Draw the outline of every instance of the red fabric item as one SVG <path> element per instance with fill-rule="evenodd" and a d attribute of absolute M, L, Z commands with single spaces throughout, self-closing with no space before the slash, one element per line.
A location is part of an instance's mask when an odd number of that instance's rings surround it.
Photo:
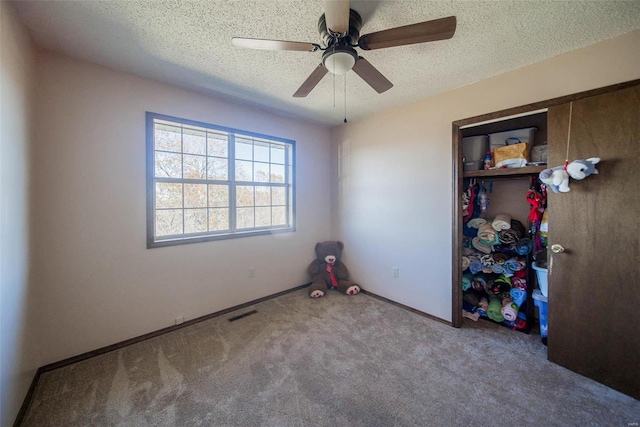
<path fill-rule="evenodd" d="M 332 266 L 331 264 L 327 264 L 327 266 L 326 271 L 329 272 L 331 280 L 331 284 L 333 287 L 337 287 L 338 283 L 337 279 L 333 271 Z"/>
<path fill-rule="evenodd" d="M 544 211 L 543 206 L 543 199 L 542 195 L 534 190 L 529 190 L 527 196 L 527 200 L 531 207 L 529 218 L 530 222 L 536 222 L 540 220 Z"/>

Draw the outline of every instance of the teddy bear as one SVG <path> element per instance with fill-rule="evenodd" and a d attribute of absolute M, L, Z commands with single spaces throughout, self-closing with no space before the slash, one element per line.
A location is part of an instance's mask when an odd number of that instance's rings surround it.
<path fill-rule="evenodd" d="M 315 249 L 316 259 L 309 266 L 307 270 L 311 278 L 311 285 L 309 289 L 309 295 L 313 298 L 319 298 L 325 295 L 328 288 L 333 288 L 346 295 L 354 295 L 360 293 L 360 286 L 347 280 L 349 274 L 345 264 L 341 261 L 341 257 L 344 244 L 340 241 L 326 241 L 317 243 Z"/>
<path fill-rule="evenodd" d="M 593 157 L 585 160 L 575 160 L 565 166 L 559 166 L 543 170 L 539 175 L 540 180 L 549 186 L 553 192 L 569 192 L 569 177 L 577 180 L 581 180 L 592 174 L 599 174 L 595 166 L 601 159 L 597 157 Z"/>

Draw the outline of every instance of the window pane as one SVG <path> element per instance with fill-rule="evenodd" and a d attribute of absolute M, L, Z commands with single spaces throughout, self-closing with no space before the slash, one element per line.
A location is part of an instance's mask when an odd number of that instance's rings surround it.
<path fill-rule="evenodd" d="M 285 149 L 284 145 L 278 144 L 273 144 L 272 142 L 271 147 L 271 163 L 285 164 Z"/>
<path fill-rule="evenodd" d="M 264 186 L 255 186 L 255 206 L 271 206 L 271 191 L 270 187 Z"/>
<path fill-rule="evenodd" d="M 155 177 L 182 178 L 182 156 L 179 154 L 160 152 L 155 152 Z"/>
<path fill-rule="evenodd" d="M 163 236 L 181 234 L 183 233 L 183 211 L 180 209 L 175 209 L 173 210 L 160 210 L 156 211 L 156 236 Z"/>
<path fill-rule="evenodd" d="M 176 152 L 181 152 L 182 148 L 181 141 L 181 129 L 178 127 L 170 126 L 162 124 L 155 124 L 155 150 L 160 150 Z"/>
<path fill-rule="evenodd" d="M 207 164 L 207 179 L 218 180 L 228 180 L 228 160 L 223 158 L 208 157 Z"/>
<path fill-rule="evenodd" d="M 184 233 L 199 233 L 208 231 L 207 216 L 207 209 L 185 209 L 184 218 Z"/>
<path fill-rule="evenodd" d="M 251 139 L 247 139 L 239 137 L 237 137 L 235 141 L 235 158 L 238 159 L 249 160 L 253 160 L 253 143 Z"/>
<path fill-rule="evenodd" d="M 206 132 L 189 128 L 185 128 L 183 132 L 183 152 L 186 153 L 206 155 Z"/>
<path fill-rule="evenodd" d="M 270 149 L 270 143 L 263 141 L 256 141 L 254 147 L 254 161 L 266 162 L 268 163 L 270 159 L 269 157 Z"/>
<path fill-rule="evenodd" d="M 228 157 L 228 140 L 226 135 L 208 132 L 207 135 L 207 142 L 208 146 L 207 148 L 209 156 Z"/>
<path fill-rule="evenodd" d="M 236 206 L 254 206 L 254 186 L 236 186 Z"/>
<path fill-rule="evenodd" d="M 188 155 L 184 155 L 184 179 L 206 179 L 206 157 L 202 156 Z"/>
<path fill-rule="evenodd" d="M 156 197 L 155 201 L 157 209 L 170 208 L 182 208 L 182 183 L 156 183 Z"/>
<path fill-rule="evenodd" d="M 222 185 L 209 185 L 209 207 L 228 207 L 229 203 L 228 186 Z"/>
<path fill-rule="evenodd" d="M 235 179 L 239 181 L 253 181 L 252 176 L 252 171 L 253 169 L 252 162 L 246 161 L 235 161 Z"/>
<path fill-rule="evenodd" d="M 286 204 L 285 189 L 284 187 L 272 187 L 272 204 L 275 205 L 284 205 Z"/>
<path fill-rule="evenodd" d="M 229 209 L 225 208 L 221 208 L 217 209 L 209 209 L 209 231 L 220 231 L 229 229 Z"/>
<path fill-rule="evenodd" d="M 269 182 L 269 164 L 265 163 L 256 163 L 258 162 L 254 163 L 254 181 L 259 182 Z"/>
<path fill-rule="evenodd" d="M 184 208 L 190 208 L 207 207 L 207 184 L 184 184 Z M 185 229 L 186 227 L 186 221 L 185 223 Z"/>
<path fill-rule="evenodd" d="M 240 208 L 236 209 L 236 218 L 237 228 L 239 229 L 254 228 L 254 207 L 249 208 Z"/>
<path fill-rule="evenodd" d="M 284 207 L 273 207 L 272 210 L 272 224 L 275 225 L 286 225 L 286 208 Z"/>
<path fill-rule="evenodd" d="M 260 227 L 271 226 L 271 207 L 255 207 L 255 226 Z"/>
<path fill-rule="evenodd" d="M 285 181 L 285 167 L 281 165 L 272 165 L 271 168 L 271 174 L 270 176 L 271 182 L 280 183 L 284 183 Z"/>

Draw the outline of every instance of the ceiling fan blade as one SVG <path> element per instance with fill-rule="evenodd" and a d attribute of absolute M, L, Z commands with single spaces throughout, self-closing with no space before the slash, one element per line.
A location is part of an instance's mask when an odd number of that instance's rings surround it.
<path fill-rule="evenodd" d="M 297 51 L 307 51 L 312 52 L 321 49 L 319 45 L 313 43 L 286 41 L 264 39 L 242 38 L 234 37 L 232 40 L 232 44 L 238 47 L 263 50 L 274 50 Z"/>
<path fill-rule="evenodd" d="M 447 17 L 415 24 L 390 29 L 376 32 L 364 35 L 359 39 L 359 47 L 365 50 L 369 50 L 414 44 L 448 39 L 454 36 L 457 21 L 455 16 Z"/>
<path fill-rule="evenodd" d="M 327 73 L 329 71 L 322 65 L 324 64 L 319 64 L 294 94 L 293 97 L 306 97 L 315 87 Z"/>
<path fill-rule="evenodd" d="M 368 61 L 362 57 L 359 57 L 352 69 L 357 74 L 375 90 L 379 93 L 383 93 L 393 87 L 393 84 L 385 77 L 372 65 Z"/>
<path fill-rule="evenodd" d="M 325 0 L 324 4 L 325 8 L 325 15 L 326 27 L 334 33 L 345 34 L 349 32 L 349 25 L 350 9 L 349 0 Z"/>

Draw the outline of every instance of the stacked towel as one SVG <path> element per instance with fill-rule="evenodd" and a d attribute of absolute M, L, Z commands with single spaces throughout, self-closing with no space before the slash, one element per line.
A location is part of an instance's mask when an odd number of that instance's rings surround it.
<path fill-rule="evenodd" d="M 468 269 L 470 264 L 470 262 L 469 257 L 465 256 L 463 256 L 462 259 L 462 270 L 464 271 Z"/>
<path fill-rule="evenodd" d="M 515 321 L 517 317 L 518 310 L 518 306 L 514 304 L 511 298 L 505 298 L 502 302 L 501 314 L 502 314 L 505 320 L 510 321 Z"/>
<path fill-rule="evenodd" d="M 480 315 L 478 312 L 474 312 L 472 313 L 468 311 L 463 309 L 462 312 L 462 316 L 470 319 L 476 321 L 478 320 Z"/>
<path fill-rule="evenodd" d="M 502 230 L 498 232 L 498 237 L 501 244 L 517 244 L 515 243 L 518 242 L 519 235 L 518 237 L 518 233 L 511 229 L 505 229 L 507 230 Z"/>
<path fill-rule="evenodd" d="M 495 262 L 496 263 L 502 265 L 509 259 L 509 256 L 506 255 L 502 253 L 496 253 L 492 255 Z"/>
<path fill-rule="evenodd" d="M 516 252 L 520 255 L 524 255 L 528 254 L 532 251 L 532 247 L 533 245 L 531 239 L 527 238 L 522 238 L 515 244 L 515 248 Z"/>
<path fill-rule="evenodd" d="M 515 257 L 506 261 L 504 265 L 505 270 L 504 274 L 508 276 L 513 274 L 518 271 L 520 271 L 526 268 L 526 261 L 519 257 Z"/>
<path fill-rule="evenodd" d="M 516 288 L 522 290 L 526 290 L 527 288 L 527 282 L 525 278 L 521 278 L 514 275 L 515 276 L 511 277 L 512 288 Z"/>
<path fill-rule="evenodd" d="M 516 289 L 515 287 L 511 289 L 510 294 L 514 303 L 517 305 L 518 309 L 520 308 L 525 301 L 527 296 L 525 290 L 517 288 Z"/>
<path fill-rule="evenodd" d="M 474 276 L 471 282 L 471 285 L 474 290 L 478 291 L 485 292 L 487 287 L 488 277 L 483 274 L 479 274 Z"/>
<path fill-rule="evenodd" d="M 470 261 L 469 268 L 470 273 L 475 274 L 482 272 L 482 263 L 481 263 L 479 258 L 473 257 L 469 257 Z"/>
<path fill-rule="evenodd" d="M 468 227 L 470 227 L 478 229 L 483 225 L 487 223 L 487 222 L 485 219 L 481 218 L 473 218 L 467 223 Z"/>
<path fill-rule="evenodd" d="M 511 287 L 511 283 L 510 278 L 504 275 L 501 275 L 490 284 L 490 290 L 494 295 L 509 294 Z"/>
<path fill-rule="evenodd" d="M 487 313 L 489 318 L 497 322 L 502 322 L 505 320 L 502 314 L 502 304 L 500 299 L 496 297 L 492 296 L 489 300 L 488 308 Z"/>
<path fill-rule="evenodd" d="M 464 274 L 462 278 L 462 287 L 463 291 L 466 291 L 471 288 L 471 281 L 473 277 L 472 275 L 468 274 Z"/>
<path fill-rule="evenodd" d="M 492 256 L 493 255 L 488 254 L 487 255 L 483 255 L 480 259 L 482 264 L 482 272 L 488 274 L 492 272 L 492 267 L 494 264 L 494 260 Z"/>
<path fill-rule="evenodd" d="M 511 227 L 511 218 L 510 214 L 502 213 L 497 215 L 496 216 L 491 224 L 493 229 L 497 231 L 510 229 Z"/>
<path fill-rule="evenodd" d="M 492 247 L 494 251 L 504 253 L 508 253 L 515 252 L 515 244 L 500 244 Z"/>
<path fill-rule="evenodd" d="M 489 305 L 488 300 L 486 297 L 482 297 L 480 300 L 477 311 L 480 315 L 481 316 L 488 317 L 488 307 Z"/>
<path fill-rule="evenodd" d="M 479 237 L 475 237 L 474 239 L 473 237 L 472 243 L 473 247 L 479 251 L 483 252 L 488 254 L 492 252 L 492 250 L 491 246 L 487 245 L 481 241 Z"/>
<path fill-rule="evenodd" d="M 520 221 L 513 219 L 511 221 L 511 230 L 512 230 L 517 233 L 519 239 L 520 238 L 525 237 L 526 233 L 526 229 Z"/>
<path fill-rule="evenodd" d="M 497 233 L 490 224 L 485 224 L 479 228 L 477 236 L 481 243 L 487 245 L 494 245 L 499 243 L 499 239 Z"/>
<path fill-rule="evenodd" d="M 492 272 L 496 274 L 504 274 L 505 270 L 504 266 L 503 264 L 495 263 L 492 267 Z"/>

